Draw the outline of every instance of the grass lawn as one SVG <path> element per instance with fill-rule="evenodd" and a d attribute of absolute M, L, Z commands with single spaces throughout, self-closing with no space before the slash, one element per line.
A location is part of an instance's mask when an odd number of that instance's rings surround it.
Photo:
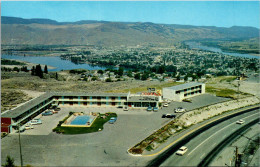
<path fill-rule="evenodd" d="M 213 87 L 211 86 L 207 86 L 206 84 L 206 92 L 208 93 L 215 94 L 216 96 L 229 98 L 236 99 L 238 96 L 238 91 L 231 89 L 229 89 L 225 88 L 225 89 Z M 250 94 L 242 92 L 240 92 L 240 96 L 243 97 L 241 96 L 246 96 L 250 95 Z"/>
<path fill-rule="evenodd" d="M 54 129 L 52 130 L 58 133 L 67 134 L 79 134 L 90 133 L 99 131 L 99 129 L 102 129 L 103 131 L 103 125 L 107 122 L 108 122 L 111 117 L 117 117 L 117 114 L 115 113 L 108 113 L 104 114 L 100 114 L 96 119 L 92 125 L 91 127 L 63 127 L 59 126 L 62 124 L 58 124 L 58 126 Z M 102 118 L 102 116 L 106 116 L 106 118 Z M 63 121 L 64 122 L 66 119 L 63 120 Z"/>
<path fill-rule="evenodd" d="M 179 85 L 184 83 L 174 82 L 168 82 L 166 83 L 165 83 L 154 85 L 147 86 L 143 87 L 139 87 L 128 89 L 122 89 L 107 91 L 107 93 L 128 93 L 130 91 L 132 93 L 143 92 L 147 92 L 147 88 L 149 87 L 150 88 L 156 88 L 156 90 L 162 90 L 162 88 L 174 86 Z"/>

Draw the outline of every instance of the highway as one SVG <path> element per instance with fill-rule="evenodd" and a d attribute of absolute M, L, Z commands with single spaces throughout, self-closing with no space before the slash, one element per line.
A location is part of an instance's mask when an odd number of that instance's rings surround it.
<path fill-rule="evenodd" d="M 174 153 L 160 165 L 163 166 L 197 166 L 205 157 L 209 153 L 220 143 L 226 138 L 237 130 L 242 126 L 244 126 L 248 123 L 258 118 L 259 118 L 259 110 L 256 110 L 249 112 L 232 118 L 222 122 L 210 128 L 189 141 L 184 145 L 189 148 L 185 155 L 181 156 L 179 156 Z M 236 121 L 240 119 L 244 119 L 245 121 L 246 122 L 242 125 L 236 124 Z"/>

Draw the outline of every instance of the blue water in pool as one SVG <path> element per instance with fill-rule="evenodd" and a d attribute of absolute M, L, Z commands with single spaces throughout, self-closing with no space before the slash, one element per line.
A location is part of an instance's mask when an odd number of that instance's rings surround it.
<path fill-rule="evenodd" d="M 93 120 L 93 118 L 87 115 L 83 115 L 85 116 L 78 116 L 73 120 L 71 121 L 70 125 L 86 125 L 88 121 L 89 123 L 90 121 L 90 125 L 91 124 Z"/>

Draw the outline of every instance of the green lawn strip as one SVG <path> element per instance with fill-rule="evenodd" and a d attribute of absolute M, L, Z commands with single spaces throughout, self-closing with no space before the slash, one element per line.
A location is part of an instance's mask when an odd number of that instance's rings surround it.
<path fill-rule="evenodd" d="M 92 127 L 61 127 L 61 124 L 59 123 L 57 127 L 54 129 L 52 130 L 58 133 L 67 134 L 79 134 L 90 133 L 99 131 L 99 129 L 102 129 L 103 131 L 103 125 L 107 122 L 108 122 L 111 117 L 117 117 L 117 114 L 115 113 L 108 113 L 104 114 L 100 114 L 96 119 L 91 126 Z M 69 117 L 69 116 L 63 120 L 63 122 Z M 106 116 L 106 118 L 102 118 L 101 116 Z"/>
<path fill-rule="evenodd" d="M 246 96 L 250 96 L 250 94 L 243 92 L 239 92 L 235 90 L 231 89 L 223 88 L 218 88 L 206 85 L 206 92 L 208 93 L 215 94 L 216 96 L 228 98 L 235 99 L 237 99 L 238 93 L 241 95 L 245 96 L 244 97 Z"/>

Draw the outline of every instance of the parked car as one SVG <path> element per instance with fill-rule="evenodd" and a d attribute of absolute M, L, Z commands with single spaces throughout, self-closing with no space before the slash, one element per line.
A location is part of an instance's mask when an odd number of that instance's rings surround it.
<path fill-rule="evenodd" d="M 152 107 L 148 107 L 147 110 L 148 111 L 152 111 L 154 109 Z"/>
<path fill-rule="evenodd" d="M 43 113 L 42 112 L 42 116 L 46 116 L 53 115 L 53 112 L 51 111 L 47 111 Z"/>
<path fill-rule="evenodd" d="M 123 109 L 123 111 L 128 111 L 128 106 L 124 106 Z"/>
<path fill-rule="evenodd" d="M 164 103 L 163 107 L 168 107 L 168 103 Z"/>
<path fill-rule="evenodd" d="M 245 121 L 241 119 L 235 122 L 238 124 L 244 124 L 245 122 Z"/>
<path fill-rule="evenodd" d="M 55 111 L 60 111 L 61 109 L 62 108 L 58 107 L 53 110 Z"/>
<path fill-rule="evenodd" d="M 28 122 L 29 123 L 33 125 L 42 124 L 42 122 L 40 118 L 36 118 Z"/>
<path fill-rule="evenodd" d="M 59 112 L 56 110 L 52 110 L 50 111 L 54 114 L 57 114 Z"/>
<path fill-rule="evenodd" d="M 22 126 L 21 126 L 17 132 L 19 133 L 19 131 L 22 132 L 26 131 L 25 130 L 25 125 L 24 125 Z"/>
<path fill-rule="evenodd" d="M 31 123 L 27 123 L 25 126 L 25 130 L 34 129 L 34 128 Z"/>
<path fill-rule="evenodd" d="M 185 154 L 187 152 L 188 148 L 184 146 L 182 146 L 176 153 L 177 155 L 181 155 L 181 156 Z"/>
<path fill-rule="evenodd" d="M 111 124 L 115 123 L 117 119 L 117 117 L 111 117 L 109 121 L 107 121 Z"/>
<path fill-rule="evenodd" d="M 158 107 L 153 107 L 153 111 L 156 112 L 158 111 Z"/>
<path fill-rule="evenodd" d="M 164 114 L 163 113 L 162 118 L 175 118 L 177 116 L 173 114 Z"/>
<path fill-rule="evenodd" d="M 179 107 L 175 109 L 176 114 L 177 113 L 181 113 L 186 111 L 187 110 L 181 107 Z"/>

